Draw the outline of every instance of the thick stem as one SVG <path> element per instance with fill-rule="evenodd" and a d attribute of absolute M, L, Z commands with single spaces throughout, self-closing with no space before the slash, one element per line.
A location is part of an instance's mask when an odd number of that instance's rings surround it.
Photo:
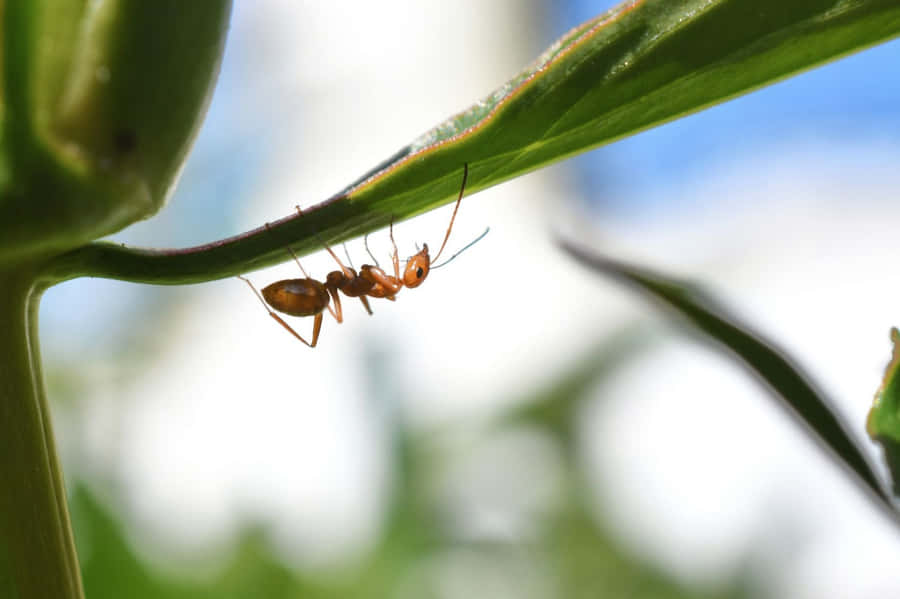
<path fill-rule="evenodd" d="M 83 593 L 68 511 L 62 473 L 58 463 L 48 407 L 44 392 L 37 331 L 38 310 L 41 293 L 30 274 L 18 269 L 14 272 L 0 270 L 0 596 L 21 599 L 56 598 L 61 599 L 83 599 Z"/>

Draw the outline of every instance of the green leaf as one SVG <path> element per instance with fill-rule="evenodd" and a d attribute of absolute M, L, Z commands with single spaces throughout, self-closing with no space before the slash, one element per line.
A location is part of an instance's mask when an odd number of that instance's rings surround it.
<path fill-rule="evenodd" d="M 806 425 L 808 431 L 828 448 L 836 459 L 856 476 L 890 514 L 897 520 L 898 513 L 862 449 L 846 428 L 827 398 L 773 344 L 731 315 L 720 304 L 697 288 L 655 272 L 594 254 L 564 239 L 561 243 L 562 248 L 583 264 L 594 270 L 626 283 L 659 301 L 685 319 L 691 328 L 707 339 L 725 348 L 764 383 L 790 412 Z"/>
<path fill-rule="evenodd" d="M 86 275 L 164 284 L 192 283 L 235 275 L 286 260 L 289 243 L 300 254 L 321 250 L 320 238 L 333 243 L 384 227 L 394 218 L 401 220 L 454 200 L 459 188 L 464 164 L 470 165 L 469 194 L 539 167 L 695 111 L 900 33 L 900 4 L 892 0 L 644 0 L 625 3 L 569 32 L 531 65 L 492 94 L 413 141 L 339 193 L 300 216 L 293 215 L 246 234 L 209 245 L 177 251 L 156 251 L 125 248 L 110 244 L 93 244 L 51 263 L 45 271 L 52 281 Z"/>
<path fill-rule="evenodd" d="M 81 599 L 81 581 L 66 507 L 66 492 L 56 452 L 50 416 L 41 373 L 37 321 L 41 290 L 34 287 L 30 273 L 7 273 L 0 270 L 0 403 L 0 480 L 5 481 L 0 487 L 0 597 L 27 599 L 49 597 L 64 599 Z"/>
<path fill-rule="evenodd" d="M 213 0 L 202 2 L 123 0 L 57 0 L 50 2 L 31 0 L 9 0 L 3 4 L 0 55 L 2 59 L 2 140 L 0 166 L 0 264 L 77 247 L 156 213 L 165 201 L 206 111 L 220 63 L 230 12 L 230 0 Z"/>
<path fill-rule="evenodd" d="M 900 329 L 891 328 L 891 340 L 893 345 L 892 358 L 886 369 L 883 381 L 875 396 L 874 402 L 867 419 L 867 431 L 871 438 L 882 445 L 893 482 L 893 491 L 895 495 L 900 495 L 900 378 L 898 378 L 898 369 L 900 369 Z"/>
<path fill-rule="evenodd" d="M 230 0 L 200 2 L 123 0 L 0 0 L 0 319 L 0 481 L 0 593 L 1 597 L 79 599 L 82 593 L 78 563 L 71 532 L 64 485 L 43 387 L 37 328 L 39 299 L 46 286 L 35 267 L 49 256 L 72 249 L 154 213 L 162 205 L 202 119 L 218 71 L 230 9 Z"/>

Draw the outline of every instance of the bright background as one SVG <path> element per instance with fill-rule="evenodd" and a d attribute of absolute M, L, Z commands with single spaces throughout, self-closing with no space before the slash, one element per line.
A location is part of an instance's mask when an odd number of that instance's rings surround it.
<path fill-rule="evenodd" d="M 604 251 L 702 282 L 739 314 L 781 344 L 832 395 L 858 435 L 889 354 L 888 329 L 899 322 L 895 190 L 900 188 L 900 81 L 891 75 L 900 61 L 900 44 L 892 42 L 463 200 L 449 250 L 462 246 L 489 225 L 492 233 L 419 289 L 403 291 L 396 303 L 373 302 L 374 317 L 347 301 L 344 325 L 326 318 L 319 347 L 309 351 L 273 323 L 243 284 L 235 279 L 187 287 L 158 288 L 104 280 L 76 280 L 49 290 L 42 306 L 42 333 L 67 479 L 87 481 L 142 556 L 167 573 L 222 557 L 247 521 L 265 527 L 283 564 L 301 571 L 351 563 L 377 544 L 394 469 L 386 423 L 395 417 L 416 432 L 465 431 L 555 378 L 570 364 L 623 331 L 637 331 L 645 347 L 600 381 L 578 413 L 583 457 L 598 515 L 629 553 L 650 561 L 678 581 L 707 593 L 746 575 L 760 597 L 900 597 L 900 536 L 856 486 L 777 408 L 761 388 L 729 360 L 686 336 L 641 298 L 573 264 L 551 242 L 554 231 L 579 229 Z M 161 214 L 116 236 L 115 240 L 156 247 L 186 247 L 235 234 L 326 198 L 427 129 L 500 85 L 569 28 L 613 5 L 608 2 L 498 1 L 331 3 L 268 0 L 236 3 L 220 81 L 207 119 L 174 197 Z M 472 449 L 450 467 L 442 501 L 452 503 L 460 536 L 528 546 L 530 523 L 553 504 L 559 457 L 544 443 L 498 443 Z M 402 253 L 413 254 L 414 242 L 439 243 L 451 213 L 449 206 L 396 227 Z M 298 275 L 295 264 L 248 274 L 258 286 Z M 301 260 L 319 279 L 336 265 L 322 252 Z M 517 580 L 501 578 L 484 596 L 516 596 Z M 530 581 L 533 597 L 556 596 L 552 584 Z M 465 584 L 445 584 L 437 597 L 465 596 Z M 366 261 L 361 242 L 347 244 L 356 264 Z M 370 238 L 379 255 L 388 255 L 385 233 Z M 461 565 L 453 576 L 468 580 L 473 573 Z M 306 336 L 312 324 L 300 319 L 294 326 Z"/>

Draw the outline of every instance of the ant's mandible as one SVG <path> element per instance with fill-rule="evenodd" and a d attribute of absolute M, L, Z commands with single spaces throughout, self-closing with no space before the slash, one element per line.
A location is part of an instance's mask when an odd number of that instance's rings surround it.
<path fill-rule="evenodd" d="M 247 278 L 238 275 L 253 291 L 271 317 L 298 339 L 311 348 L 316 346 L 323 319 L 323 314 L 326 308 L 339 323 L 343 321 L 339 292 L 349 297 L 358 297 L 368 313 L 372 314 L 367 297 L 393 299 L 403 287 L 414 288 L 419 286 L 428 275 L 431 269 L 445 265 L 487 234 L 488 229 L 442 264 L 433 267 L 427 244 L 416 254 L 409 258 L 401 277 L 398 251 L 393 235 L 393 221 L 392 217 L 389 236 L 393 247 L 392 260 L 394 275 L 389 275 L 376 265 L 363 265 L 358 274 L 352 266 L 345 266 L 330 247 L 323 242 L 324 247 L 339 265 L 340 269 L 329 273 L 324 283 L 309 277 L 291 248 L 287 248 L 306 278 L 279 280 L 263 288 L 261 294 Z M 309 343 L 273 310 L 296 317 L 314 316 L 312 339 Z M 468 165 L 464 164 L 463 178 L 457 201 L 442 243 L 434 262 L 440 257 L 448 241 L 465 188 L 468 172 Z M 334 310 L 329 304 L 331 300 L 334 304 Z"/>

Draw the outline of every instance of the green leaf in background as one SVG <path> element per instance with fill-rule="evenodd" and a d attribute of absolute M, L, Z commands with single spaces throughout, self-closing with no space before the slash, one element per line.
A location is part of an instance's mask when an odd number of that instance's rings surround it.
<path fill-rule="evenodd" d="M 330 199 L 306 211 L 302 216 L 292 215 L 249 233 L 205 246 L 176 251 L 141 250 L 97 242 L 53 261 L 44 272 L 52 281 L 87 275 L 163 284 L 193 283 L 231 276 L 285 261 L 285 247 L 291 244 L 300 255 L 321 250 L 321 239 L 336 243 L 386 226 L 392 217 L 401 220 L 456 199 L 464 164 L 469 164 L 469 194 L 556 161 L 703 108 L 816 65 L 900 34 L 900 4 L 892 0 L 859 0 L 851 3 L 825 0 L 639 0 L 627 2 L 569 32 L 534 63 L 490 95 L 412 142 Z"/>
<path fill-rule="evenodd" d="M 809 432 L 825 446 L 838 461 L 857 477 L 895 521 L 900 521 L 900 517 L 882 483 L 856 439 L 849 433 L 826 397 L 775 346 L 730 314 L 717 302 L 695 287 L 644 268 L 634 266 L 595 254 L 572 242 L 561 240 L 561 247 L 580 262 L 593 270 L 610 276 L 634 287 L 664 304 L 686 319 L 693 330 L 726 349 L 764 383 L 790 412 L 797 416 Z"/>
<path fill-rule="evenodd" d="M 883 381 L 875 396 L 874 402 L 867 419 L 867 431 L 871 438 L 882 445 L 893 483 L 893 490 L 895 495 L 900 495 L 900 379 L 898 379 L 898 369 L 900 369 L 900 329 L 891 328 L 891 341 L 893 345 L 892 357 L 886 369 Z"/>

